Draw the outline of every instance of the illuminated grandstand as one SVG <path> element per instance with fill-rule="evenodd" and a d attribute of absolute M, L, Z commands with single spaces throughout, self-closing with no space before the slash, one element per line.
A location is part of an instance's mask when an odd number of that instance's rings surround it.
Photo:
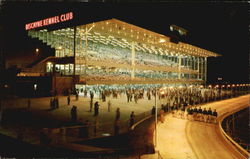
<path fill-rule="evenodd" d="M 57 72 L 64 76 L 74 76 L 76 80 L 75 83 L 80 84 L 92 85 L 99 84 L 167 84 L 171 83 L 188 84 L 200 84 L 206 82 L 207 57 L 215 57 L 220 55 L 185 43 L 179 42 L 178 44 L 170 42 L 169 37 L 121 21 L 116 19 L 111 19 L 79 26 L 51 31 L 45 29 L 36 31 L 32 30 L 28 31 L 28 35 L 32 37 L 41 40 L 55 50 L 55 57 L 46 59 L 44 68 L 40 70 L 44 73 Z"/>

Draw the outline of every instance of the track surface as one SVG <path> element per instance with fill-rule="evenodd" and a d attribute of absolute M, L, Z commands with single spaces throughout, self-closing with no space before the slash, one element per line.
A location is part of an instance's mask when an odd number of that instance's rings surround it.
<path fill-rule="evenodd" d="M 207 123 L 196 121 L 188 121 L 190 120 L 175 118 L 170 114 L 166 116 L 164 123 L 159 123 L 158 126 L 157 148 L 156 149 L 160 151 L 161 156 L 165 159 L 242 159 L 244 158 L 232 145 L 228 143 L 222 135 L 219 128 L 219 124 L 215 124 Z M 203 110 L 203 108 L 208 108 L 210 107 L 217 110 L 219 117 L 228 112 L 230 112 L 247 107 L 249 107 L 249 103 L 250 95 L 246 95 L 239 97 L 235 98 L 207 104 L 201 106 Z"/>

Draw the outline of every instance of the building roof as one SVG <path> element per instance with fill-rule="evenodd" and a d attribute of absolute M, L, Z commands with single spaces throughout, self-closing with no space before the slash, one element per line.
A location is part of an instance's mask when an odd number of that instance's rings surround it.
<path fill-rule="evenodd" d="M 87 35 L 88 40 L 92 40 L 100 42 L 106 44 L 112 42 L 116 43 L 113 45 L 118 45 L 124 48 L 132 48 L 132 42 L 135 42 L 135 49 L 140 50 L 151 53 L 164 55 L 165 54 L 179 55 L 188 56 L 186 55 L 205 57 L 216 57 L 221 55 L 186 43 L 180 42 L 178 44 L 170 42 L 170 37 L 148 30 L 113 18 L 114 19 L 102 20 L 104 21 L 93 22 L 88 24 L 77 26 L 77 33 L 76 37 L 85 40 Z M 71 28 L 63 28 L 65 29 L 54 30 L 52 34 L 61 35 L 65 35 L 73 39 L 73 34 L 74 30 Z"/>
<path fill-rule="evenodd" d="M 93 27 L 93 32 L 98 32 L 104 36 L 108 36 L 113 35 L 122 39 L 126 39 L 129 43 L 129 41 L 134 41 L 138 44 L 142 44 L 143 43 L 151 47 L 150 48 L 151 50 L 152 46 L 156 48 L 162 48 L 162 50 L 168 50 L 173 53 L 176 54 L 180 53 L 181 54 L 197 56 L 208 57 L 215 57 L 220 56 L 219 54 L 191 45 L 186 43 L 180 42 L 178 44 L 170 42 L 170 37 L 151 31 L 119 20 L 117 19 L 111 19 L 107 20 L 101 21 L 79 26 L 80 30 L 85 31 L 86 27 L 88 28 Z"/>

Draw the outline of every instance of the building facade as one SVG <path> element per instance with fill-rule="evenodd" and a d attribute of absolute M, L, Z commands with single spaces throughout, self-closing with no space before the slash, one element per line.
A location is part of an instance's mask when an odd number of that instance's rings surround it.
<path fill-rule="evenodd" d="M 56 73 L 62 76 L 69 76 L 74 78 L 74 84 L 89 86 L 98 85 L 120 85 L 124 84 L 141 85 L 145 85 L 185 84 L 203 84 L 206 82 L 207 66 L 207 58 L 219 56 L 218 54 L 185 43 L 179 42 L 178 44 L 170 42 L 170 38 L 164 35 L 159 34 L 136 26 L 116 19 L 106 20 L 69 28 L 65 28 L 51 31 L 45 29 L 41 30 L 32 30 L 28 31 L 28 35 L 33 38 L 40 40 L 51 47 L 55 49 L 55 56 L 46 59 L 38 66 L 34 67 L 32 72 L 37 72 L 45 74 L 52 74 Z"/>

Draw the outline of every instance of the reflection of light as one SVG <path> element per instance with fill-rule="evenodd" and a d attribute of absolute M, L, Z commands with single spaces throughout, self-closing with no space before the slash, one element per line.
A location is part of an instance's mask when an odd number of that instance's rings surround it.
<path fill-rule="evenodd" d="M 37 84 L 34 84 L 34 90 L 38 89 L 37 88 Z"/>
<path fill-rule="evenodd" d="M 110 134 L 108 133 L 103 133 L 102 136 L 110 136 Z"/>

